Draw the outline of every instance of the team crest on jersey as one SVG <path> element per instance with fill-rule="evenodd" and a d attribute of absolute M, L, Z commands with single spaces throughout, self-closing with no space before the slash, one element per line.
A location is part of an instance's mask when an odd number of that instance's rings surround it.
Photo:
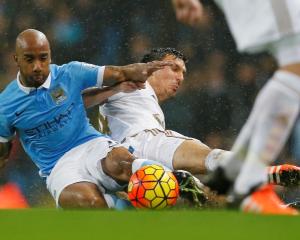
<path fill-rule="evenodd" d="M 50 92 L 51 96 L 53 100 L 56 104 L 59 104 L 64 101 L 67 97 L 65 91 L 59 86 L 57 87 Z"/>

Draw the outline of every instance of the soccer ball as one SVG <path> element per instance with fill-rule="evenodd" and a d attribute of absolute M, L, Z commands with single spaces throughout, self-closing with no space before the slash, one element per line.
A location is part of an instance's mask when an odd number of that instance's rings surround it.
<path fill-rule="evenodd" d="M 131 176 L 128 187 L 128 195 L 129 199 L 134 207 L 139 208 L 158 209 L 162 209 L 171 206 L 175 205 L 176 201 L 179 196 L 179 188 L 178 183 L 175 177 L 172 172 L 166 171 L 162 167 L 158 165 L 153 164 L 142 167 L 138 170 Z"/>

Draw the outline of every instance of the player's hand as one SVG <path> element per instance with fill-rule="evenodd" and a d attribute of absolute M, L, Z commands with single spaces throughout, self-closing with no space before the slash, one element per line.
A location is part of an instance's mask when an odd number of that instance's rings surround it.
<path fill-rule="evenodd" d="M 203 7 L 199 0 L 172 0 L 173 5 L 176 15 L 177 20 L 183 23 L 192 26 L 196 26 L 199 22 L 200 24 L 203 14 Z"/>
<path fill-rule="evenodd" d="M 130 81 L 136 83 L 136 85 L 140 88 L 144 88 L 143 84 L 153 72 L 162 69 L 167 66 L 174 68 L 176 67 L 173 61 L 153 61 L 152 62 L 144 63 L 137 63 L 124 66 L 121 67 L 123 78 L 122 76 L 122 81 Z"/>

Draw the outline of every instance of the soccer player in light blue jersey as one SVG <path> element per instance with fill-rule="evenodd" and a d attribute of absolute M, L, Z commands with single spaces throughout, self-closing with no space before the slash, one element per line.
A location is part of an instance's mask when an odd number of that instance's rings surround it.
<path fill-rule="evenodd" d="M 62 207 L 85 208 L 113 207 L 114 202 L 108 193 L 120 190 L 129 179 L 132 173 L 131 164 L 134 159 L 133 155 L 124 147 L 94 129 L 87 119 L 81 95 L 82 90 L 92 86 L 99 87 L 127 81 L 126 91 L 133 91 L 144 87 L 144 82 L 151 73 L 167 65 L 172 66 L 171 62 L 153 62 L 146 64 L 134 64 L 123 66 L 100 66 L 79 62 L 72 62 L 59 66 L 51 63 L 51 54 L 49 42 L 42 32 L 32 29 L 27 29 L 19 34 L 16 40 L 16 52 L 14 58 L 19 68 L 19 72 L 16 79 L 10 83 L 0 95 L 0 167 L 4 165 L 7 160 L 10 148 L 10 141 L 15 135 L 19 137 L 26 152 L 39 169 L 40 175 L 46 178 L 47 187 L 55 200 L 57 205 Z"/>

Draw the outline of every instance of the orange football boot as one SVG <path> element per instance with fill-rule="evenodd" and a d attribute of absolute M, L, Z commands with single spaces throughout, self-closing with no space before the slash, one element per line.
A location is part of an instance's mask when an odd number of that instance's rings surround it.
<path fill-rule="evenodd" d="M 266 184 L 257 189 L 257 190 L 243 200 L 241 206 L 240 206 L 242 211 L 245 212 L 249 212 L 261 214 L 287 215 L 298 215 L 298 211 L 297 210 L 290 207 L 284 205 L 284 204 L 277 195 L 274 190 L 274 186 L 270 184 Z"/>

